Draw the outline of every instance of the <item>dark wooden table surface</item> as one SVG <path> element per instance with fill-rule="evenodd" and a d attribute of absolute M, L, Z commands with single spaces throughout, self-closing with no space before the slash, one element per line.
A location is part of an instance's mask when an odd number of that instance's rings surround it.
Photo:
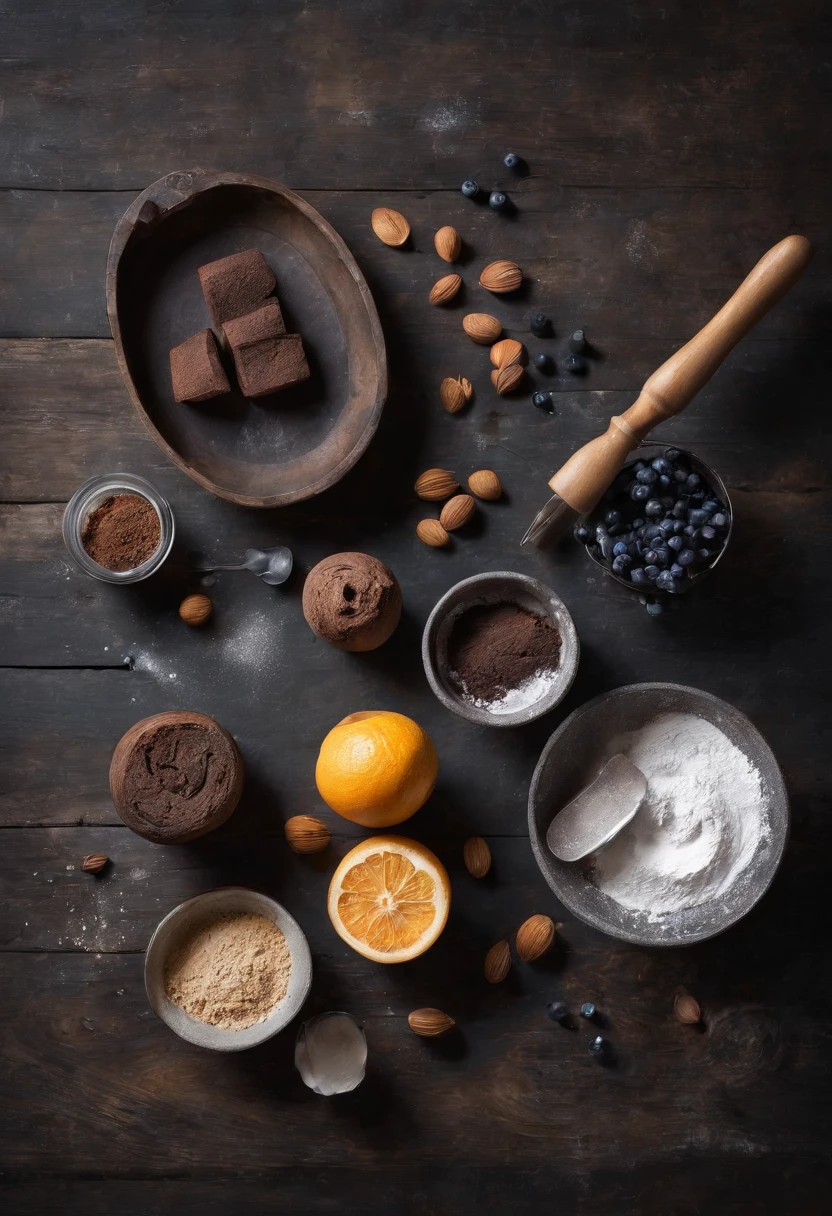
<path fill-rule="evenodd" d="M 539 0 L 183 0 L 179 2 L 0 0 L 0 490 L 2 846 L 0 1165 L 6 1213 L 113 1214 L 553 1212 L 586 1216 L 813 1213 L 828 1211 L 832 981 L 828 903 L 832 727 L 829 713 L 832 447 L 829 422 L 830 28 L 822 0 L 681 3 Z M 213 499 L 172 467 L 142 430 L 117 371 L 104 308 L 104 266 L 111 229 L 137 192 L 165 172 L 196 167 L 250 171 L 296 187 L 346 238 L 374 291 L 389 346 L 391 389 L 381 428 L 366 456 L 335 490 L 296 508 L 258 514 Z M 783 869 L 760 907 L 724 937 L 688 950 L 644 951 L 602 937 L 559 909 L 535 866 L 526 832 L 526 787 L 545 738 L 573 707 L 622 683 L 660 679 L 694 684 L 738 704 L 765 733 L 786 772 L 795 823 Z M 737 510 L 733 553 L 680 610 L 656 619 L 573 552 L 546 556 L 517 547 L 554 467 L 632 400 L 644 377 L 704 322 L 768 246 L 792 230 L 818 242 L 808 274 L 663 436 L 696 450 L 726 478 Z M 234 1058 L 209 1055 L 178 1041 L 149 1011 L 142 984 L 142 952 L 158 919 L 184 897 L 234 881 L 277 895 L 304 925 L 315 957 L 310 1012 L 345 1007 L 365 1022 L 370 1049 L 368 1080 L 354 1095 L 325 1101 L 305 1089 L 293 1069 L 293 1032 Z M 330 854 L 307 860 L 289 853 L 281 825 L 294 812 L 321 812 L 312 773 L 322 734 L 344 713 L 375 705 L 410 713 L 434 735 L 442 762 L 438 790 L 406 829 L 433 846 L 451 870 L 455 903 L 442 941 L 417 963 L 385 970 L 354 955 L 329 927 L 323 901 L 333 862 L 360 834 L 324 810 L 336 838 Z M 419 634 L 432 604 L 455 580 L 485 569 L 532 572 L 555 586 L 572 611 L 584 646 L 578 682 L 557 713 L 525 730 L 487 733 L 447 713 L 431 695 L 419 664 Z M 152 846 L 119 824 L 107 791 L 108 760 L 117 738 L 137 718 L 172 707 L 216 714 L 240 742 L 250 773 L 242 807 L 222 831 L 181 849 Z M 59 535 L 63 504 L 86 476 L 116 469 L 147 475 L 172 501 L 181 543 L 163 575 L 127 590 L 96 583 L 73 568 Z M 461 336 L 460 315 L 483 304 L 477 268 L 497 255 L 517 259 L 529 279 L 526 295 L 496 308 L 521 339 L 533 307 L 553 315 L 558 355 L 570 330 L 584 326 L 600 354 L 582 383 L 558 374 L 555 417 L 491 393 L 486 354 Z M 350 657 L 315 641 L 299 613 L 302 570 L 339 548 L 367 549 L 390 563 L 404 586 L 405 618 L 393 640 L 377 653 Z M 446 553 L 416 542 L 414 476 L 428 466 L 496 469 L 509 493 Z M 189 582 L 188 550 L 205 547 L 226 560 L 260 542 L 291 544 L 301 573 L 278 592 L 245 575 L 220 577 L 214 622 L 205 632 L 185 629 L 175 611 Z M 494 989 L 481 980 L 483 950 L 537 910 L 563 921 L 561 948 Z M 550 998 L 597 1001 L 616 1047 L 617 1067 L 596 1068 L 581 1035 L 562 1032 L 544 1016 Z M 441 269 L 431 239 L 443 223 L 456 224 L 471 251 L 459 306 L 430 310 L 426 291 Z M 408 1032 L 406 1013 L 425 1003 L 447 1008 L 462 1028 L 454 1042 L 430 1045 Z M 402 209 L 415 230 L 411 252 L 389 251 L 370 233 L 369 213 L 383 203 Z M 519 211 L 507 219 L 465 202 L 457 187 L 468 176 L 509 185 Z M 478 392 L 469 412 L 451 418 L 437 404 L 441 377 L 466 373 Z M 461 844 L 473 832 L 489 839 L 494 878 L 478 884 L 461 866 Z M 701 1033 L 673 1021 L 673 994 L 683 984 L 702 1001 L 707 1024 Z M 527 157 L 532 175 L 510 184 L 500 162 L 509 147 Z M 100 879 L 79 872 L 82 856 L 98 850 L 114 860 Z"/>

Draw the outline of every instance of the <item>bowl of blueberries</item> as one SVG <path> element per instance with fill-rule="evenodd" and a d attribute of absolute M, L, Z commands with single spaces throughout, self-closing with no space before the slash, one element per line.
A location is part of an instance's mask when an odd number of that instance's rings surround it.
<path fill-rule="evenodd" d="M 646 444 L 638 449 L 636 459 L 625 465 L 594 512 L 579 522 L 574 531 L 576 539 L 584 544 L 591 559 L 618 582 L 647 599 L 648 609 L 661 603 L 664 597 L 681 595 L 718 564 L 730 539 L 733 517 L 728 493 L 720 477 L 694 454 L 678 448 Z"/>

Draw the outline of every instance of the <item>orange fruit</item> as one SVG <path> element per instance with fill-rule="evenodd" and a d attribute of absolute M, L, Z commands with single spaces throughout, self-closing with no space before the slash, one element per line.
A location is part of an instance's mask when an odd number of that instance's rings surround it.
<path fill-rule="evenodd" d="M 342 859 L 331 880 L 328 896 L 328 915 L 339 936 L 361 955 L 376 962 L 395 963 L 408 961 L 420 955 L 434 943 L 445 927 L 450 905 L 450 882 L 444 866 L 430 850 L 415 840 L 383 834 L 363 841 Z"/>
<path fill-rule="evenodd" d="M 430 736 L 412 719 L 396 712 L 375 710 L 355 713 L 345 718 L 330 731 L 322 743 L 316 767 L 316 782 L 319 793 L 330 808 L 348 820 L 370 828 L 383 828 L 400 823 L 415 813 L 432 793 L 438 774 L 438 756 Z"/>

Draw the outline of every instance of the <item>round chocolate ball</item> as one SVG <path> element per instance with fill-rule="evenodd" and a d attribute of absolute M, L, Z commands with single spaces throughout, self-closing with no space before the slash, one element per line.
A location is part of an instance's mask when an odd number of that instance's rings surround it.
<path fill-rule="evenodd" d="M 314 633 L 337 648 L 355 652 L 369 651 L 381 646 L 393 633 L 401 617 L 402 599 L 399 585 L 393 573 L 384 563 L 369 555 L 357 552 L 344 552 L 330 556 L 316 565 L 308 575 L 303 589 L 303 612 L 308 624 Z"/>
<path fill-rule="evenodd" d="M 225 729 L 208 716 L 195 712 L 169 711 L 143 719 L 128 730 L 116 746 L 110 766 L 110 789 L 118 813 L 127 826 L 145 838 L 160 844 L 184 843 L 213 830 L 227 820 L 237 806 L 243 787 L 244 763 L 235 742 Z"/>

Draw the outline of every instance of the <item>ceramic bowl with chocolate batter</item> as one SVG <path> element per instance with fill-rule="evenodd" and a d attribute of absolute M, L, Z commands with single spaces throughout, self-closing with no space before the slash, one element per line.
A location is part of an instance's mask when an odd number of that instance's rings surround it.
<path fill-rule="evenodd" d="M 519 726 L 535 720 L 556 707 L 568 692 L 577 670 L 581 646 L 572 618 L 559 596 L 539 581 L 511 571 L 477 575 L 455 585 L 439 600 L 428 620 L 422 640 L 423 665 L 432 690 L 447 708 L 474 723 L 487 726 Z"/>

